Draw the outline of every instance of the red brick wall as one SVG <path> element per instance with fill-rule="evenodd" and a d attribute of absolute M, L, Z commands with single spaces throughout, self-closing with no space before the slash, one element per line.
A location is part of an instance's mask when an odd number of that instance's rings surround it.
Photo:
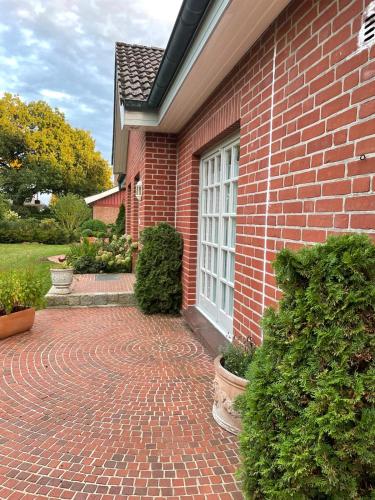
<path fill-rule="evenodd" d="M 127 201 L 129 224 L 127 229 L 134 239 L 138 239 L 139 233 L 143 228 L 163 221 L 174 224 L 175 220 L 176 165 L 176 139 L 173 135 L 144 132 L 139 130 L 130 131 L 128 158 L 127 184 L 131 183 L 132 187 L 131 192 L 127 189 Z M 138 202 L 135 197 L 135 185 L 139 178 L 142 182 L 143 190 L 142 200 Z"/>
<path fill-rule="evenodd" d="M 119 208 L 114 206 L 98 206 L 94 205 L 93 208 L 93 217 L 94 219 L 98 219 L 102 221 L 107 224 L 114 223 L 116 220 L 118 214 Z"/>
<path fill-rule="evenodd" d="M 293 1 L 243 59 L 189 124 L 179 138 L 178 149 L 177 229 L 184 234 L 185 248 L 183 280 L 184 284 L 184 307 L 195 304 L 199 161 L 199 153 L 239 122 L 241 146 L 236 257 L 234 330 L 237 337 L 252 335 L 258 342 L 262 338 L 259 322 L 266 305 L 274 304 L 279 295 L 274 280 L 271 264 L 276 252 L 284 246 L 297 247 L 305 243 L 324 241 L 328 234 L 354 230 L 375 233 L 375 157 L 359 162 L 359 154 L 375 152 L 375 77 L 374 47 L 356 52 L 358 35 L 363 11 L 368 2 L 361 0 Z M 272 115 L 272 90 L 274 90 Z"/>
<path fill-rule="evenodd" d="M 96 201 L 91 205 L 93 210 L 93 218 L 101 220 L 107 224 L 114 223 L 117 217 L 119 210 L 120 205 L 125 201 L 125 191 L 120 191 L 111 195 Z"/>

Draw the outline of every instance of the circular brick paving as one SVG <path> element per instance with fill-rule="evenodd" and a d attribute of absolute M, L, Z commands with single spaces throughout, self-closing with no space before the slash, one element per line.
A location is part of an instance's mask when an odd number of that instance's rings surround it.
<path fill-rule="evenodd" d="M 212 359 L 179 318 L 141 315 L 135 308 L 103 308 L 99 309 L 46 310 L 38 313 L 33 332 L 0 341 L 0 498 L 27 499 L 48 497 L 101 500 L 117 498 L 140 499 L 162 498 L 205 499 L 242 499 L 233 475 L 238 465 L 236 439 L 217 426 L 211 418 L 212 394 Z"/>

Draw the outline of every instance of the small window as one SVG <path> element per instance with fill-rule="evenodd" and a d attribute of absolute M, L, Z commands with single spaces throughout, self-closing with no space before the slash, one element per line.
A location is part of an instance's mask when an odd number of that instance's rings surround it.
<path fill-rule="evenodd" d="M 375 43 L 375 1 L 372 1 L 366 9 L 364 13 L 362 25 L 359 35 L 359 47 L 368 47 Z"/>

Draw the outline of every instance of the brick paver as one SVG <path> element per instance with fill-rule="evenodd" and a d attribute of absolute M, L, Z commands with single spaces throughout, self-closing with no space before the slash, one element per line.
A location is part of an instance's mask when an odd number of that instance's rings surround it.
<path fill-rule="evenodd" d="M 110 293 L 123 292 L 133 292 L 135 281 L 135 275 L 131 273 L 121 273 L 117 274 L 109 275 L 82 274 L 74 275 L 72 287 L 72 293 L 99 293 L 106 292 Z M 100 279 L 101 278 L 114 278 L 116 279 Z M 99 276 L 99 280 L 95 277 Z"/>
<path fill-rule="evenodd" d="M 2 340 L 0 346 L 0 498 L 16 499 L 51 498 L 103 500 L 116 498 L 141 499 L 242 499 L 234 478 L 238 463 L 236 439 L 217 426 L 211 418 L 212 396 L 212 359 L 179 318 L 144 316 L 134 308 L 102 308 L 97 309 L 47 310 L 38 313 L 33 332 Z"/>

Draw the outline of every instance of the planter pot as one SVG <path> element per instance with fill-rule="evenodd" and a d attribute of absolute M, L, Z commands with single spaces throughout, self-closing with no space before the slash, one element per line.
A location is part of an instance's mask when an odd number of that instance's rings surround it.
<path fill-rule="evenodd" d="M 13 335 L 27 331 L 31 329 L 33 325 L 35 317 L 35 308 L 28 308 L 27 309 L 9 314 L 4 316 L 0 316 L 0 339 L 6 338 Z"/>
<path fill-rule="evenodd" d="M 70 293 L 70 287 L 72 283 L 73 277 L 73 271 L 72 267 L 67 269 L 51 269 L 51 275 L 52 285 L 51 293 L 55 294 L 59 294 L 61 295 Z"/>
<path fill-rule="evenodd" d="M 214 365 L 215 370 L 214 391 L 215 391 L 213 409 L 212 411 L 213 417 L 218 424 L 226 430 L 234 434 L 238 434 L 241 430 L 241 421 L 239 413 L 234 408 L 234 402 L 237 397 L 245 392 L 248 381 L 231 373 L 221 365 L 222 355 L 220 355 L 215 358 Z"/>

